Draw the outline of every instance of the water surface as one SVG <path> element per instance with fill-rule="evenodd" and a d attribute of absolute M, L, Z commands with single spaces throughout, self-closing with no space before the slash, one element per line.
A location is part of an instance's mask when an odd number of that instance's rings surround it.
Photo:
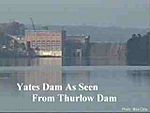
<path fill-rule="evenodd" d="M 81 111 L 79 112 L 86 111 L 121 111 L 123 107 L 145 107 L 149 109 L 150 101 L 149 102 L 150 88 L 150 67 L 148 66 L 89 66 L 62 66 L 62 62 L 63 62 L 61 58 L 42 58 L 40 59 L 33 59 L 35 60 L 28 59 L 24 59 L 24 63 L 23 61 L 18 62 L 14 64 L 12 59 L 10 64 L 8 60 L 1 62 L 0 73 L 0 111 L 65 111 Z M 118 97 L 118 101 L 115 103 L 99 103 L 95 102 L 89 103 L 91 102 L 83 103 L 61 103 L 57 102 L 53 103 L 42 103 L 44 102 L 36 103 L 31 102 L 31 94 L 36 92 L 19 92 L 16 83 L 33 84 L 38 84 L 47 83 L 55 85 L 55 84 L 59 84 L 64 86 L 69 83 L 72 84 L 77 84 L 81 83 L 88 84 L 94 84 L 99 86 L 99 91 L 87 92 L 71 92 L 70 94 L 75 96 L 79 94 L 90 95 L 95 95 L 99 93 L 106 95 L 114 95 Z M 58 93 L 65 93 L 64 91 L 58 92 L 47 91 L 47 92 L 40 91 L 35 93 L 37 93 L 40 95 L 55 95 Z"/>

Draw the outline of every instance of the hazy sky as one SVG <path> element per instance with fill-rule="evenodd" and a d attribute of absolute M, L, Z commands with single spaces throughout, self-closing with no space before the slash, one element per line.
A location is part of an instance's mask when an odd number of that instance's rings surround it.
<path fill-rule="evenodd" d="M 150 0 L 0 0 L 0 23 L 15 20 L 28 24 L 30 24 L 31 23 L 29 17 L 30 19 L 31 16 L 36 24 L 61 25 L 90 25 L 107 26 L 111 26 L 132 27 L 149 27 L 150 19 Z"/>

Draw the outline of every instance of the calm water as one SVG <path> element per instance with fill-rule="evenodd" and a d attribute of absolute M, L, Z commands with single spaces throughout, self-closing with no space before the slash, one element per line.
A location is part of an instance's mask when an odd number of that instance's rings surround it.
<path fill-rule="evenodd" d="M 149 98 L 150 94 L 150 67 L 141 67 L 119 66 L 62 66 L 63 60 L 60 58 L 41 58 L 39 59 L 17 59 L 19 60 L 6 59 L 0 60 L 1 67 L 0 68 L 0 111 L 81 111 L 121 111 L 123 107 L 131 107 L 129 108 L 138 107 L 144 107 L 150 110 L 150 102 Z M 65 85 L 69 83 L 72 84 L 84 83 L 87 84 L 94 84 L 99 86 L 99 91 L 89 92 L 71 92 L 72 95 L 78 95 L 79 93 L 87 95 L 96 95 L 97 93 L 101 93 L 105 95 L 114 95 L 118 97 L 118 101 L 115 103 L 99 103 L 95 102 L 89 103 L 61 103 L 57 102 L 53 103 L 47 102 L 49 103 L 33 103 L 31 100 L 31 94 L 34 92 L 18 92 L 16 82 L 28 84 L 37 84 L 41 85 L 42 83 L 57 84 Z M 52 91 L 46 92 L 40 91 L 35 93 L 37 93 L 40 95 L 51 95 L 51 94 L 55 95 L 59 92 L 50 92 Z"/>

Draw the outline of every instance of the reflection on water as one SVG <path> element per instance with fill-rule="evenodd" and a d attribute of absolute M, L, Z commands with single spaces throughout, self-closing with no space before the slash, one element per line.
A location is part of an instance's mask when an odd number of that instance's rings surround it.
<path fill-rule="evenodd" d="M 55 64 L 56 65 L 62 65 L 62 59 L 60 58 L 16 58 L 18 59 L 14 58 L 0 58 L 0 66 L 45 66 L 49 65 L 47 66 Z"/>
<path fill-rule="evenodd" d="M 0 98 L 2 97 L 4 99 L 9 97 L 9 98 L 13 99 L 14 97 L 19 99 L 21 94 L 22 95 L 17 89 L 17 87 L 16 83 L 34 84 L 38 84 L 39 85 L 43 83 L 47 83 L 55 85 L 60 84 L 65 85 L 69 83 L 74 84 L 82 83 L 89 84 L 94 84 L 99 85 L 100 89 L 99 88 L 100 93 L 117 96 L 119 98 L 117 103 L 110 104 L 106 103 L 100 104 L 102 103 L 96 104 L 97 103 L 89 104 L 65 104 L 62 108 L 57 106 L 62 106 L 62 104 L 58 104 L 54 105 L 51 103 L 47 103 L 45 107 L 40 107 L 40 108 L 36 105 L 32 103 L 30 99 L 25 99 L 24 97 L 20 97 L 24 100 L 16 100 L 16 103 L 21 104 L 26 106 L 26 108 L 19 108 L 17 104 L 12 108 L 7 107 L 13 105 L 8 101 L 6 101 L 4 105 L 1 101 L 0 104 L 2 104 L 4 109 L 16 110 L 23 109 L 26 111 L 31 110 L 36 111 L 34 110 L 61 111 L 87 111 L 85 110 L 92 111 L 107 111 L 112 110 L 117 111 L 121 111 L 121 108 L 127 106 L 135 106 L 137 107 L 142 106 L 149 107 L 150 103 L 148 99 L 150 94 L 150 70 L 137 70 L 139 69 L 133 70 L 127 70 L 126 68 L 123 70 L 114 70 L 112 69 L 110 70 L 105 67 L 107 69 L 103 70 L 86 70 L 82 69 L 77 71 L 75 70 L 65 70 L 65 72 L 62 68 L 62 59 L 60 58 L 46 58 L 42 59 L 35 59 L 30 62 L 30 65 L 37 65 L 39 66 L 37 70 L 35 71 L 21 71 L 17 72 L 17 71 L 8 72 L 4 71 L 0 71 Z M 17 65 L 28 65 L 28 63 L 25 63 L 27 59 L 24 59 L 24 64 L 22 61 L 22 64 L 18 62 Z M 38 92 L 43 94 L 43 93 L 47 95 L 53 93 L 51 92 Z M 39 69 L 44 65 L 46 69 L 44 71 Z M 90 93 L 91 95 L 97 92 L 92 92 L 94 93 Z M 14 66 L 13 68 L 18 68 Z M 6 108 L 5 104 L 7 104 Z M 77 67 L 72 67 L 75 68 Z"/>
<path fill-rule="evenodd" d="M 89 66 L 90 65 L 90 61 L 89 57 L 63 57 L 63 64 L 61 65 L 66 66 L 70 66 L 74 65 L 79 66 Z"/>
<path fill-rule="evenodd" d="M 94 57 L 91 58 L 87 57 L 71 57 L 55 58 L 49 58 L 45 57 L 47 58 L 0 58 L 0 66 L 37 66 L 46 65 L 50 65 L 55 62 L 60 62 L 61 60 L 61 65 L 66 66 L 96 66 L 113 65 L 126 65 L 126 61 L 118 58 L 113 59 L 115 58 L 110 59 L 109 57 L 109 59 L 104 57 L 96 57 L 98 58 Z"/>
<path fill-rule="evenodd" d="M 150 85 L 150 70 L 142 70 L 144 71 L 140 70 L 141 71 L 137 70 L 133 70 L 135 71 L 127 71 L 128 76 L 129 74 L 129 79 L 133 81 L 131 82 L 133 82 L 138 86 L 147 86 L 148 89 L 150 89 L 149 87 Z"/>
<path fill-rule="evenodd" d="M 62 84 L 62 72 L 61 70 L 62 62 L 61 58 L 46 58 L 42 59 L 18 59 L 13 61 L 11 62 L 15 62 L 16 67 L 14 66 L 14 68 L 17 68 L 19 66 L 40 66 L 39 67 L 39 69 L 36 69 L 36 71 L 23 71 L 19 72 L 17 71 L 6 73 L 6 71 L 4 72 L 0 72 L 0 90 L 6 90 L 7 92 L 10 91 L 13 93 L 17 91 L 17 88 L 16 83 L 20 83 L 29 84 L 41 85 L 42 83 L 57 84 Z M 40 67 L 45 67 L 46 69 L 42 71 Z M 25 63 L 26 61 L 31 63 Z M 10 62 L 8 64 L 8 61 L 5 65 L 7 64 L 7 66 Z M 14 65 L 13 63 L 11 65 Z M 27 67 L 23 67 L 25 68 Z"/>

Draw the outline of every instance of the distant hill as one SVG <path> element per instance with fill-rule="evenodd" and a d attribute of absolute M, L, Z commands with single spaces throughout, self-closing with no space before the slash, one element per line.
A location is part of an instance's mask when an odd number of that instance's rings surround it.
<path fill-rule="evenodd" d="M 129 28 L 113 27 L 105 27 L 89 26 L 73 26 L 69 25 L 61 26 L 58 25 L 54 26 L 48 26 L 48 29 L 54 31 L 60 30 L 59 31 L 63 29 L 66 30 L 68 35 L 90 35 L 91 37 L 91 42 L 98 42 L 96 41 L 105 42 L 126 42 L 130 37 L 131 39 L 132 34 L 143 34 L 143 35 L 150 31 L 150 29 L 146 28 L 145 29 L 143 28 Z M 41 29 L 41 26 L 36 26 L 37 29 Z M 31 26 L 30 27 L 31 29 Z"/>

